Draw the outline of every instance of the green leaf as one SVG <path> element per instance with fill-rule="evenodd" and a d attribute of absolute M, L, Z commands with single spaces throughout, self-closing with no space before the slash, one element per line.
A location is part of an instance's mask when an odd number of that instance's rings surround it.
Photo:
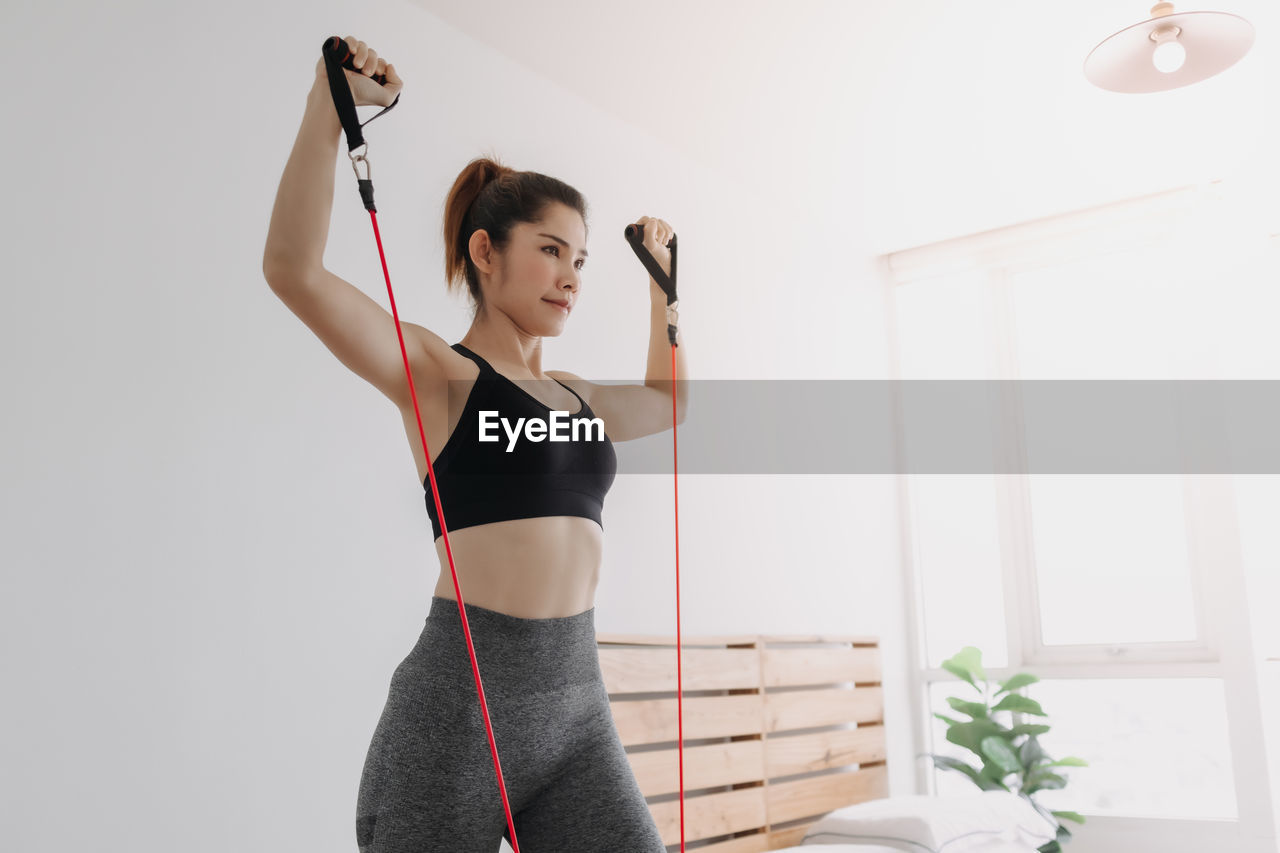
<path fill-rule="evenodd" d="M 1065 777 L 1048 771 L 1038 770 L 1029 774 L 1024 783 L 1023 791 L 1028 794 L 1044 789 L 1060 789 L 1066 786 L 1067 781 Z"/>
<path fill-rule="evenodd" d="M 1038 702 L 1018 694 L 1008 694 L 996 705 L 990 710 L 995 711 L 1002 711 L 1006 710 L 1042 716 L 1047 716 Z"/>
<path fill-rule="evenodd" d="M 929 755 L 939 767 L 956 771 L 963 773 L 982 790 L 991 790 L 996 788 L 1008 790 L 998 783 L 993 784 L 976 769 L 953 757 L 933 754 Z"/>
<path fill-rule="evenodd" d="M 1083 824 L 1086 822 L 1085 818 L 1077 812 L 1071 811 L 1056 811 L 1056 810 L 1051 813 L 1056 817 L 1071 820 Z"/>
<path fill-rule="evenodd" d="M 972 676 L 967 670 L 952 663 L 948 660 L 941 663 L 942 668 L 963 680 L 971 684 L 973 687 L 981 692 L 981 690 L 975 682 Z"/>
<path fill-rule="evenodd" d="M 982 774 L 978 782 L 979 787 L 983 790 L 999 790 L 1009 792 L 1010 788 L 998 780 Z"/>
<path fill-rule="evenodd" d="M 949 728 L 946 735 L 947 740 L 970 750 L 980 757 L 984 757 L 979 746 L 983 738 L 993 735 L 1001 735 L 1006 731 L 992 720 L 976 720 L 971 722 L 960 723 Z"/>
<path fill-rule="evenodd" d="M 962 724 L 960 720 L 952 718 L 938 712 L 934 712 L 933 716 L 948 723 L 950 725 L 957 725 Z"/>
<path fill-rule="evenodd" d="M 1027 685 L 1039 682 L 1040 680 L 1037 676 L 1027 673 L 1021 673 L 1015 675 L 1006 681 L 1000 682 L 1001 688 L 995 695 L 1005 692 L 1016 690 Z"/>
<path fill-rule="evenodd" d="M 1011 728 L 1010 731 L 1014 736 L 1025 735 L 1035 736 L 1047 733 L 1051 727 L 1043 724 L 1020 724 Z"/>
<path fill-rule="evenodd" d="M 1089 766 L 1088 762 L 1080 758 L 1072 756 L 1068 756 L 1068 757 L 1055 761 L 1045 766 L 1076 766 L 1085 767 Z"/>
<path fill-rule="evenodd" d="M 981 651 L 974 646 L 966 646 L 958 653 L 941 664 L 943 668 L 968 682 L 977 689 L 982 690 L 978 687 L 977 680 L 986 681 L 986 676 L 981 665 Z"/>
<path fill-rule="evenodd" d="M 993 763 L 1006 773 L 1020 772 L 1023 768 L 1018 756 L 1010 745 L 1002 736 L 992 735 L 982 739 L 980 746 L 983 755 L 990 759 Z"/>
<path fill-rule="evenodd" d="M 957 697 L 947 697 L 947 701 L 953 709 L 966 714 L 975 719 L 988 719 L 989 709 L 985 703 L 968 702 Z"/>
<path fill-rule="evenodd" d="M 1019 750 L 1019 756 L 1023 766 L 1029 771 L 1034 770 L 1048 758 L 1037 738 L 1033 736 L 1023 742 Z"/>

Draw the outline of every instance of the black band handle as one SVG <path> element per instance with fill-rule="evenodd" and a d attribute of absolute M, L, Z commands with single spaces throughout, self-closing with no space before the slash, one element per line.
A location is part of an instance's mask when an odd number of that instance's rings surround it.
<path fill-rule="evenodd" d="M 662 269 L 661 265 L 649 250 L 643 243 L 643 234 L 644 226 L 632 223 L 626 226 L 624 234 L 637 256 L 655 281 L 665 294 L 668 310 L 668 336 L 671 344 L 676 346 L 676 316 L 674 306 L 677 301 L 676 283 L 677 265 L 677 235 L 673 234 L 668 243 L 671 254 L 670 264 L 671 270 L 669 275 Z"/>
<path fill-rule="evenodd" d="M 323 43 L 322 50 L 331 92 L 338 115 L 347 137 L 349 152 L 365 144 L 362 132 L 363 125 L 377 118 L 395 106 L 400 98 L 399 94 L 392 103 L 363 123 L 359 122 L 349 84 L 342 69 L 356 70 L 353 65 L 354 55 L 345 39 L 333 35 Z M 377 74 L 370 78 L 381 85 L 387 81 L 384 74 Z"/>
<path fill-rule="evenodd" d="M 332 52 L 340 66 L 356 73 L 364 73 L 354 67 L 354 54 L 350 49 L 349 43 L 339 37 L 335 36 L 325 41 L 324 49 Z M 375 74 L 370 78 L 381 86 L 386 84 L 386 74 Z"/>
<path fill-rule="evenodd" d="M 653 255 L 643 244 L 643 225 L 629 224 L 624 231 L 624 235 L 647 270 L 667 296 L 667 304 L 670 305 L 677 301 L 676 288 L 677 258 L 677 238 L 674 233 L 667 245 L 671 250 L 670 275 L 666 273 Z"/>

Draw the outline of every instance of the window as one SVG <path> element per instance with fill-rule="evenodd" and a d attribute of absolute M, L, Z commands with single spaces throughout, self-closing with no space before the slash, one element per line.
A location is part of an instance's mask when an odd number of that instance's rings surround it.
<path fill-rule="evenodd" d="M 911 570 L 916 583 L 926 742 L 919 751 L 977 760 L 945 738 L 946 725 L 931 712 L 964 718 L 946 703 L 947 695 L 973 701 L 974 690 L 939 666 L 964 646 L 978 646 L 991 682 L 1025 671 L 1042 679 L 1021 692 L 1042 703 L 1049 719 L 1025 717 L 1012 722 L 1047 722 L 1053 729 L 1040 742 L 1053 757 L 1080 756 L 1092 766 L 1062 768 L 1068 787 L 1036 795 L 1049 808 L 1137 818 L 1237 819 L 1246 789 L 1235 782 L 1241 767 L 1257 767 L 1248 747 L 1263 739 L 1240 691 L 1226 691 L 1228 679 L 1253 677 L 1252 662 L 1227 656 L 1223 649 L 1249 647 L 1234 641 L 1245 606 L 1233 501 L 1220 499 L 1231 480 L 1170 472 L 1148 475 L 1011 474 L 991 472 L 906 475 Z M 1260 218 L 1232 207 L 1228 187 L 1216 182 L 889 255 L 898 379 L 986 380 L 1010 399 L 991 401 L 991 426 L 1018 407 L 1018 395 L 1026 380 L 1202 379 L 1246 375 L 1260 363 L 1280 368 L 1280 347 L 1255 316 L 1280 302 L 1271 291 L 1280 271 Z M 1031 415 L 1018 421 L 1019 447 L 1030 461 L 1054 438 L 1054 424 Z M 971 782 L 953 771 L 931 770 L 928 784 L 940 793 L 975 790 Z M 1156 416 L 1177 423 L 1176 401 L 1155 397 Z M 910 401 L 904 400 L 906 457 L 912 453 Z"/>

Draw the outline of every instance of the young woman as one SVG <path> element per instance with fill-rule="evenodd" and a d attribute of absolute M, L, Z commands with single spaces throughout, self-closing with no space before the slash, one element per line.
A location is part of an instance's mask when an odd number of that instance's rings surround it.
<path fill-rule="evenodd" d="M 671 428 L 670 345 L 666 337 L 665 295 L 651 277 L 650 339 L 645 385 L 597 385 L 564 371 L 543 371 L 541 338 L 562 333 L 581 296 L 587 237 L 584 199 L 572 187 L 538 172 L 518 172 L 484 158 L 468 163 L 450 190 L 443 221 L 449 287 L 467 286 L 475 312 L 469 332 L 452 347 L 425 327 L 401 322 L 409 361 L 519 843 L 523 851 L 663 853 L 664 846 L 615 729 L 598 662 L 593 604 L 602 556 L 601 507 L 617 470 L 612 444 Z M 399 407 L 435 534 L 441 572 L 421 637 L 393 673 L 384 709 L 372 737 L 358 792 L 355 835 L 361 852 L 496 851 L 507 825 L 393 317 L 365 293 L 322 267 L 341 129 L 321 59 L 297 139 L 278 190 L 264 256 L 264 273 L 273 290 L 348 368 L 374 385 Z M 393 67 L 363 42 L 347 36 L 358 72 L 345 71 L 356 104 L 390 105 L 404 84 Z M 513 439 L 509 427 L 523 418 L 553 423 L 557 411 L 567 425 L 574 419 L 599 419 L 604 430 L 583 430 L 567 441 Z M 665 270 L 670 271 L 669 224 L 646 215 L 643 242 Z M 677 347 L 677 378 L 685 379 L 684 346 Z M 485 431 L 484 412 L 508 422 Z"/>

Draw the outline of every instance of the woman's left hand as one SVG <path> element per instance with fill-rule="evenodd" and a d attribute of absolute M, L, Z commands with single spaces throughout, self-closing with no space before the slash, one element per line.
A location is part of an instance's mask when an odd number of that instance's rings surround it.
<path fill-rule="evenodd" d="M 669 276 L 671 272 L 671 253 L 667 244 L 675 233 L 673 228 L 665 221 L 654 217 L 643 216 L 633 224 L 643 227 L 643 235 L 642 244 L 653 256 L 665 273 Z M 650 280 L 651 286 L 661 291 L 656 282 L 651 275 Z"/>

